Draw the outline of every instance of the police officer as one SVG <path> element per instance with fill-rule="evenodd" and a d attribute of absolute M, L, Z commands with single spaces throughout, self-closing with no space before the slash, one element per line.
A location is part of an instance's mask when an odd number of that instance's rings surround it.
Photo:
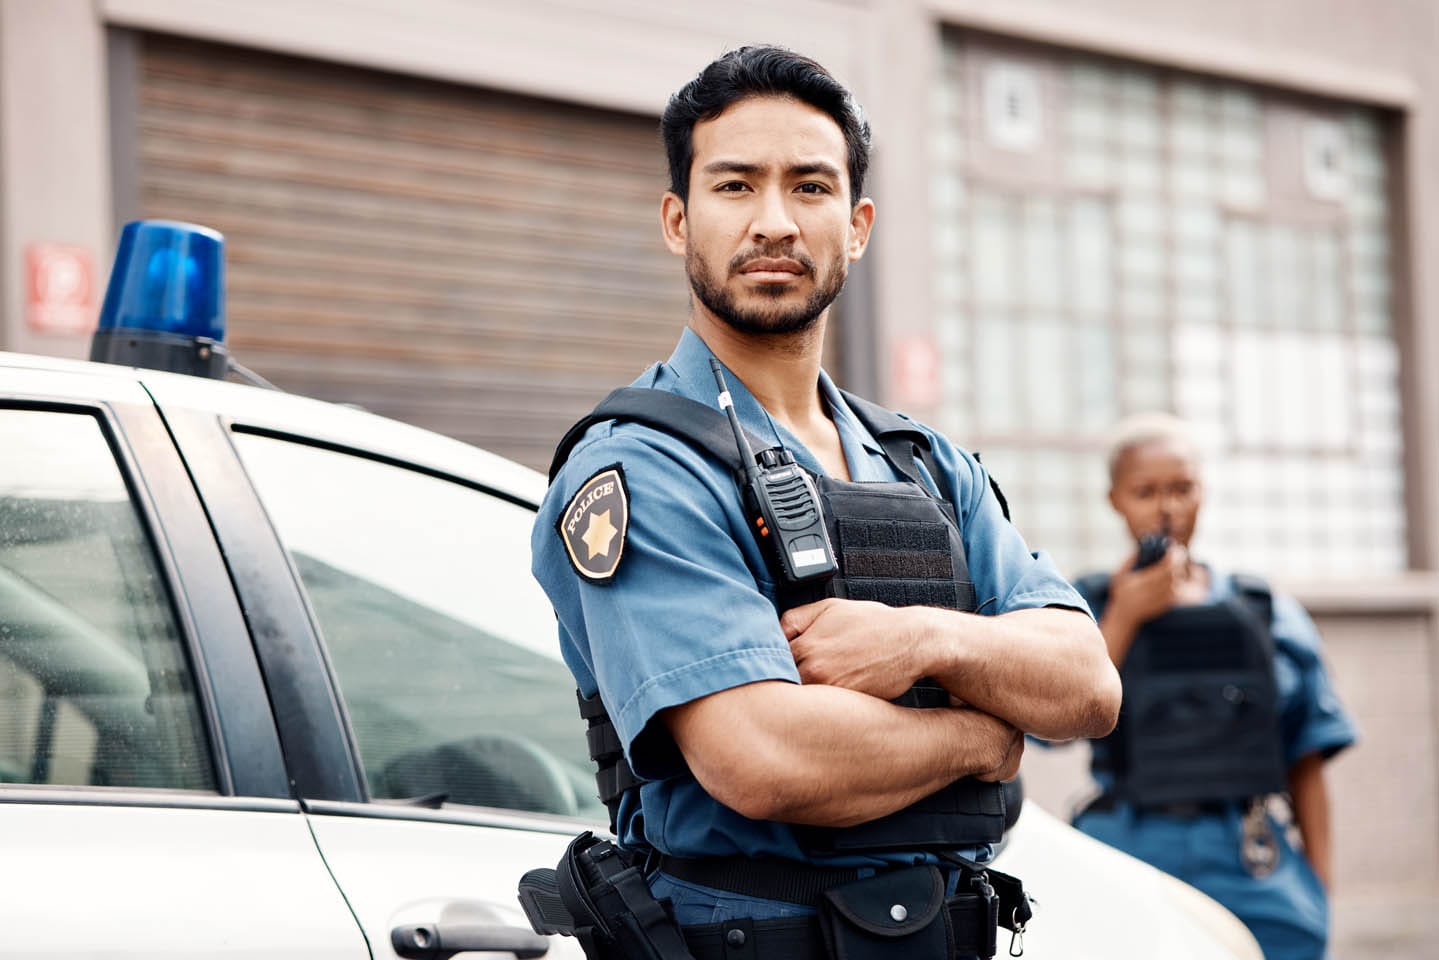
<path fill-rule="evenodd" d="M 987 860 L 1003 814 L 996 783 L 1015 777 L 1026 731 L 1049 739 L 1099 735 L 1113 727 L 1119 682 L 1084 603 L 1042 554 L 1032 554 L 1007 520 L 979 462 L 931 430 L 842 393 L 819 367 L 830 306 L 868 243 L 876 205 L 862 193 L 869 149 L 869 129 L 851 95 L 818 63 L 778 47 L 745 47 L 722 56 L 672 97 L 661 123 L 671 179 L 660 208 L 664 241 L 684 262 L 692 293 L 690 319 L 670 359 L 646 371 L 632 386 L 672 402 L 657 413 L 609 418 L 603 405 L 563 446 L 533 533 L 533 570 L 556 609 L 562 650 L 592 717 L 608 715 L 590 743 L 613 739 L 624 773 L 608 792 L 620 846 L 642 856 L 648 883 L 681 927 L 693 956 L 815 956 L 865 923 L 900 945 L 894 957 L 987 955 L 985 923 L 954 904 L 993 902 L 988 881 L 962 865 Z M 742 459 L 728 448 L 712 359 L 719 360 L 733 410 L 758 447 L 783 448 L 829 498 L 831 530 L 841 572 L 826 592 L 791 588 L 735 479 Z M 664 422 L 677 397 L 696 423 Z M 931 678 L 926 698 L 895 704 L 923 678 Z M 693 429 L 706 415 L 716 422 L 706 441 Z M 830 915 L 852 914 L 821 931 L 826 899 Z M 951 923 L 930 922 L 945 903 Z"/>
<path fill-rule="evenodd" d="M 1325 954 L 1328 912 L 1325 892 L 1331 880 L 1329 808 L 1322 766 L 1355 740 L 1355 729 L 1334 694 L 1321 657 L 1320 639 L 1310 618 L 1291 597 L 1271 593 L 1266 584 L 1194 561 L 1187 550 L 1204 497 L 1196 449 L 1182 420 L 1152 413 L 1131 419 L 1118 427 L 1110 454 L 1110 502 L 1135 538 L 1154 546 L 1133 552 L 1112 574 L 1083 577 L 1076 583 L 1098 618 L 1112 659 L 1122 670 L 1125 706 L 1115 734 L 1093 744 L 1093 773 L 1103 792 L 1074 822 L 1079 829 L 1173 874 L 1219 900 L 1249 926 L 1269 960 L 1313 960 Z M 1270 795 L 1286 791 L 1302 845 L 1299 853 L 1271 811 Z"/>

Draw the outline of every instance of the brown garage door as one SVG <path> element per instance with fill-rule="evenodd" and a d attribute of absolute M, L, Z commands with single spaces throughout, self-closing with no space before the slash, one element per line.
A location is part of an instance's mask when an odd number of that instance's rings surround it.
<path fill-rule="evenodd" d="M 221 230 L 228 239 L 230 345 L 241 361 L 287 389 L 362 406 L 482 445 L 535 466 L 546 464 L 558 435 L 607 391 L 668 354 L 687 313 L 682 268 L 659 241 L 658 201 L 665 182 L 656 120 L 405 77 L 150 35 L 140 40 L 138 95 L 139 208 L 144 216 L 197 221 Z"/>

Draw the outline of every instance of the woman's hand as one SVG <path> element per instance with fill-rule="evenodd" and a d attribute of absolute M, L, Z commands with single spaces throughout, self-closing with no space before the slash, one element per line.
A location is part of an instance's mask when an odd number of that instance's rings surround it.
<path fill-rule="evenodd" d="M 1132 553 L 1122 566 L 1111 575 L 1108 608 L 1136 626 L 1155 618 L 1178 604 L 1181 587 L 1186 575 L 1188 556 L 1185 547 L 1173 542 L 1161 560 L 1139 570 L 1132 569 L 1136 557 Z"/>

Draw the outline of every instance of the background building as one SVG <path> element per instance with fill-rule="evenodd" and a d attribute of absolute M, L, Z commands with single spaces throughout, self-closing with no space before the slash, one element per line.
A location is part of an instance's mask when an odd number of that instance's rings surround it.
<path fill-rule="evenodd" d="M 655 228 L 664 168 L 655 123 L 667 95 L 727 46 L 781 41 L 820 58 L 858 91 L 876 125 L 877 242 L 846 294 L 830 365 L 844 382 L 910 410 L 985 452 L 1026 534 L 1072 571 L 1114 562 L 1124 542 L 1103 501 L 1102 432 L 1118 415 L 1169 408 L 1200 423 L 1210 456 L 1209 557 L 1274 575 L 1316 612 L 1343 696 L 1360 720 L 1364 742 L 1331 769 L 1336 798 L 1338 956 L 1419 956 L 1439 928 L 1439 639 L 1439 379 L 1439 278 L 1423 268 L 1439 229 L 1439 192 L 1426 173 L 1439 165 L 1439 6 L 1423 0 L 1069 0 L 808 0 L 678 4 L 644 0 L 409 0 L 0 0 L 0 348 L 83 357 L 119 223 L 137 216 L 198 220 L 228 235 L 231 344 L 244 362 L 283 386 L 409 419 L 542 466 L 562 429 L 611 387 L 668 353 L 685 308 L 685 287 Z M 1082 749 L 1030 759 L 1032 790 L 1056 809 L 1084 794 Z"/>

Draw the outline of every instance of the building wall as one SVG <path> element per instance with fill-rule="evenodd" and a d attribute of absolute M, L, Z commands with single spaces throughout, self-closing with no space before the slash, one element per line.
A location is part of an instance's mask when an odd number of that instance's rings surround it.
<path fill-rule="evenodd" d="M 930 7 L 937 17 L 970 27 L 1215 75 L 1273 85 L 1277 88 L 1393 108 L 1401 115 L 1402 141 L 1395 161 L 1401 205 L 1408 219 L 1403 228 L 1409 264 L 1425 264 L 1439 217 L 1439 194 L 1424 174 L 1439 158 L 1439 125 L 1419 107 L 1439 96 L 1439 71 L 1431 54 L 1439 29 L 1439 10 L 1422 0 L 1375 5 L 1356 0 L 1246 2 L 1239 0 L 1155 4 L 1128 0 L 1085 0 L 1081 3 L 1022 0 L 997 5 L 979 0 L 943 0 Z M 1401 348 L 1407 360 L 1405 404 L 1411 561 L 1428 568 L 1439 551 L 1439 526 L 1431 500 L 1439 485 L 1439 452 L 1431 439 L 1439 435 L 1439 386 L 1418 374 L 1439 359 L 1439 279 L 1401 266 L 1399 273 L 1407 322 L 1401 320 Z"/>
<path fill-rule="evenodd" d="M 528 2 L 308 0 L 0 0 L 0 348 L 74 356 L 87 352 L 86 337 L 43 333 L 27 325 L 25 255 L 30 244 L 52 242 L 88 250 L 101 288 L 115 233 L 105 41 L 110 26 L 172 34 L 650 115 L 702 64 L 731 45 L 754 40 L 784 42 L 817 56 L 857 90 L 875 125 L 878 144 L 872 192 L 881 206 L 876 241 L 865 269 L 856 343 L 874 342 L 873 376 L 879 396 L 931 419 L 940 419 L 943 391 L 929 382 L 942 332 L 934 292 L 931 96 L 941 69 L 940 27 L 1028 41 L 1377 108 L 1393 118 L 1396 325 L 1402 368 L 1407 547 L 1413 574 L 1366 583 L 1287 582 L 1319 615 L 1340 690 L 1360 722 L 1363 742 L 1332 769 L 1337 835 L 1336 956 L 1416 955 L 1433 911 L 1393 907 L 1432 904 L 1438 895 L 1439 643 L 1434 622 L 1439 554 L 1439 379 L 1422 374 L 1439 366 L 1439 277 L 1421 267 L 1432 258 L 1439 229 L 1439 188 L 1427 173 L 1439 167 L 1439 59 L 1439 6 L 1419 0 L 1173 0 L 799 0 L 781 5 L 752 0 L 700 5 L 648 0 L 535 0 Z M 1031 762 L 1036 794 L 1057 808 L 1082 788 L 1082 757 L 1063 753 Z"/>
<path fill-rule="evenodd" d="M 1370 106 L 1280 93 L 1258 85 L 947 29 L 933 117 L 934 317 L 944 388 L 937 426 L 984 453 L 986 464 L 1005 487 L 1021 531 L 1076 571 L 1110 566 L 1127 551 L 1125 534 L 1105 503 L 1105 437 L 1120 416 L 1169 409 L 1190 420 L 1205 456 L 1208 509 L 1194 548 L 1208 559 L 1242 569 L 1283 571 L 1291 577 L 1393 574 L 1406 569 L 1399 356 L 1394 336 L 1392 218 L 1388 201 L 1390 116 Z"/>
<path fill-rule="evenodd" d="M 0 2 L 0 259 L 0 348 L 78 357 L 88 350 L 88 337 L 74 334 L 47 334 L 31 327 L 27 318 L 27 254 L 35 244 L 56 243 L 85 250 L 101 286 L 111 250 L 110 171 L 103 26 L 89 0 L 58 0 L 52 3 Z"/>

